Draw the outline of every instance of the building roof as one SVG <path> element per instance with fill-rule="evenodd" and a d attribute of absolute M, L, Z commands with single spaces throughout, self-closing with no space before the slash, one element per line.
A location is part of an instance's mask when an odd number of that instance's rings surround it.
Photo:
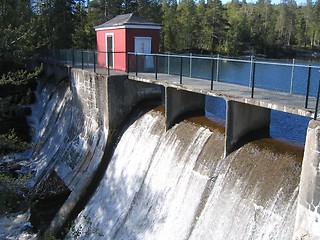
<path fill-rule="evenodd" d="M 161 24 L 152 22 L 146 19 L 141 17 L 134 13 L 129 13 L 127 14 L 119 15 L 102 24 L 95 27 L 95 30 L 113 29 L 116 28 L 146 28 L 157 29 L 161 29 Z"/>

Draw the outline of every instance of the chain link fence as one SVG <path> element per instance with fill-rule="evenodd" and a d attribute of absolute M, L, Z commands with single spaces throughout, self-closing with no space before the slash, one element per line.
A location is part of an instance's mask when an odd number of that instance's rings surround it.
<path fill-rule="evenodd" d="M 309 97 L 316 97 L 315 117 L 317 114 L 317 109 L 319 98 L 320 63 L 311 65 L 307 62 L 292 60 L 271 60 L 256 58 L 250 56 L 242 58 L 231 58 L 218 55 L 208 56 L 187 54 L 180 54 L 180 55 L 168 53 L 164 54 L 152 54 L 117 52 L 100 52 L 85 50 L 77 50 L 63 49 L 61 50 L 46 50 L 39 55 L 42 60 L 71 65 L 78 68 L 91 70 L 100 73 L 110 75 L 110 71 L 118 70 L 123 72 L 139 74 L 140 73 L 154 73 L 156 79 L 158 74 L 164 74 L 180 76 L 180 83 L 183 84 L 183 78 L 193 78 L 206 81 L 211 81 L 211 89 L 214 82 L 226 83 L 244 86 L 251 88 L 251 97 L 254 97 L 255 88 L 305 96 L 306 100 L 305 108 L 308 108 L 308 101 Z"/>

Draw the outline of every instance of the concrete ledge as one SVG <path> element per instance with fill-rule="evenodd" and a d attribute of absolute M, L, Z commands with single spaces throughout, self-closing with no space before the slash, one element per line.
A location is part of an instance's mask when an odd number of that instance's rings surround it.
<path fill-rule="evenodd" d="M 294 233 L 293 239 L 297 240 L 304 239 L 302 240 L 320 239 L 320 121 L 310 120 L 307 132 L 304 156 L 302 166 L 302 170 L 300 182 L 298 201 L 297 212 Z"/>
<path fill-rule="evenodd" d="M 192 92 L 189 91 L 179 90 L 175 88 L 167 87 L 166 90 L 165 105 L 166 105 L 165 109 L 166 113 L 165 112 L 166 118 L 166 130 L 167 130 L 172 126 L 175 124 L 177 118 L 181 115 L 185 113 L 193 111 L 202 110 L 204 115 L 205 109 L 205 95 Z"/>
<path fill-rule="evenodd" d="M 271 110 L 269 109 L 243 103 L 232 101 L 227 101 L 226 118 L 226 127 L 225 150 L 225 157 L 237 148 L 241 140 L 242 140 L 249 134 L 260 130 L 260 134 L 265 136 L 269 134 L 270 126 L 270 118 Z"/>

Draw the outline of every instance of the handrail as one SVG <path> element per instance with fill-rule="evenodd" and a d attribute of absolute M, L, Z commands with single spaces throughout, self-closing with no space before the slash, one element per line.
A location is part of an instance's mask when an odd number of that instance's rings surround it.
<path fill-rule="evenodd" d="M 148 56 L 154 56 L 156 55 L 162 57 L 173 57 L 191 59 L 189 58 L 196 59 L 215 60 L 219 60 L 229 62 L 227 61 L 233 62 L 246 63 L 250 63 L 253 61 L 251 60 L 237 59 L 222 57 L 209 57 L 190 55 L 167 54 L 159 53 L 153 54 L 155 53 L 143 53 L 127 52 L 128 55 Z M 276 65 L 283 66 L 288 66 L 290 67 L 294 64 L 290 63 L 281 63 L 273 62 L 259 61 L 255 60 L 256 64 Z M 298 64 L 294 63 L 295 68 L 296 67 L 300 67 L 307 68 L 310 66 L 313 68 L 320 69 L 320 66 L 316 65 L 304 64 Z"/>
<path fill-rule="evenodd" d="M 214 87 L 214 82 L 224 82 L 248 86 L 251 90 L 251 98 L 253 98 L 256 88 L 268 89 L 274 91 L 283 91 L 291 94 L 295 93 L 305 96 L 305 108 L 308 108 L 310 96 L 316 97 L 316 105 L 319 103 L 320 88 L 318 84 L 320 84 L 320 65 L 303 64 L 299 64 L 293 59 L 292 63 L 282 63 L 257 60 L 252 56 L 250 60 L 229 58 L 220 55 L 214 56 L 204 56 L 176 54 L 155 53 L 140 53 L 120 51 L 102 51 L 80 50 L 63 49 L 61 50 L 49 50 L 45 54 L 44 59 L 57 63 L 70 64 L 73 66 L 80 66 L 81 69 L 90 68 L 95 72 L 102 67 L 99 61 L 104 57 L 105 64 L 104 68 L 107 74 L 110 75 L 110 70 L 115 70 L 115 59 L 123 58 L 124 66 L 127 73 L 134 72 L 137 77 L 140 72 L 145 71 L 146 64 L 149 60 L 149 66 L 148 71 L 155 73 L 155 79 L 158 79 L 160 73 L 179 75 L 179 83 L 184 84 L 184 77 L 197 78 L 199 73 L 194 73 L 194 66 L 199 67 L 207 75 L 203 78 L 211 81 L 210 88 L 212 91 Z M 280 68 L 281 75 L 276 77 L 274 84 L 270 86 L 269 77 L 267 82 L 261 83 L 261 79 L 270 74 L 271 79 L 275 72 L 268 72 L 270 68 L 266 66 L 276 66 L 285 67 L 283 72 Z M 235 79 L 226 78 L 226 69 L 235 66 L 227 63 L 239 63 L 240 69 L 229 69 L 235 71 L 243 71 L 233 76 Z M 315 70 L 319 71 L 319 81 L 316 79 Z M 318 110 L 318 106 L 315 106 L 315 120 Z M 192 60 L 204 60 L 201 63 Z M 101 58 L 101 54 L 106 56 Z M 113 58 L 110 59 L 112 53 Z M 308 69 L 303 71 L 300 69 Z M 290 87 L 286 86 L 288 83 Z M 282 89 L 283 87 L 288 89 Z"/>

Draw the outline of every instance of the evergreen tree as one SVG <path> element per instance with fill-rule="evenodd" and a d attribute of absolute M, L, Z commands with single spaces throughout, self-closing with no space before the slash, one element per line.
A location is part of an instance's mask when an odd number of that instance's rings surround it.
<path fill-rule="evenodd" d="M 177 43 L 177 39 L 178 25 L 176 17 L 177 17 L 177 2 L 174 0 L 169 0 L 167 1 L 163 1 L 161 9 L 163 17 L 162 25 L 162 33 L 163 45 L 162 49 L 165 51 L 176 51 L 176 49 L 178 49 Z"/>
<path fill-rule="evenodd" d="M 204 26 L 205 30 L 203 31 L 205 32 L 204 37 L 206 40 L 207 45 L 206 48 L 211 51 L 219 50 L 223 50 L 221 48 L 224 42 L 226 37 L 227 29 L 228 24 L 225 15 L 225 9 L 222 4 L 223 3 L 219 0 L 208 0 L 207 8 L 206 13 L 206 18 L 207 20 L 205 25 Z"/>
<path fill-rule="evenodd" d="M 242 6 L 247 4 L 246 3 L 242 4 L 236 0 L 234 0 L 229 4 L 227 6 L 227 12 L 229 27 L 226 41 L 225 46 L 225 50 L 228 54 L 232 54 L 234 55 L 242 53 L 246 48 L 250 40 L 250 34 L 247 15 L 248 15 L 244 9 L 246 8 Z"/>
<path fill-rule="evenodd" d="M 194 1 L 192 0 L 182 0 L 178 6 L 177 8 L 177 12 L 178 16 L 177 21 L 179 26 L 177 34 L 178 51 L 190 50 L 193 49 L 196 44 L 198 36 L 197 32 L 198 26 L 196 15 L 196 6 Z"/>

